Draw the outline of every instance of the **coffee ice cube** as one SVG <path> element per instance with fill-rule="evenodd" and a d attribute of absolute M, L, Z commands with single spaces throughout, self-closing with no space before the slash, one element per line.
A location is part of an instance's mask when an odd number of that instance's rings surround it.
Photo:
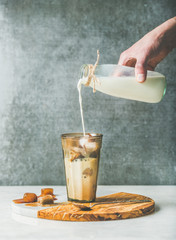
<path fill-rule="evenodd" d="M 82 174 L 86 176 L 86 177 L 94 175 L 93 174 L 93 169 L 88 167 L 88 168 L 85 169 Z"/>
<path fill-rule="evenodd" d="M 63 141 L 63 146 L 64 144 L 63 148 L 69 150 L 67 149 L 71 149 L 71 150 L 76 147 L 78 148 L 79 146 L 79 141 L 78 141 L 74 139 L 70 138 L 71 139 L 67 139 L 67 141 Z"/>
<path fill-rule="evenodd" d="M 89 154 L 96 151 L 97 150 L 99 146 L 98 147 L 98 143 L 97 143 L 92 139 L 89 137 L 84 137 L 80 139 L 80 144 L 85 150 L 87 154 Z"/>
<path fill-rule="evenodd" d="M 76 159 L 79 158 L 83 157 L 82 156 L 80 152 L 76 152 L 72 150 L 71 150 L 69 154 L 69 161 L 71 161 L 71 162 Z"/>
<path fill-rule="evenodd" d="M 87 153 L 86 154 L 86 149 L 82 146 L 78 146 L 80 147 L 72 147 L 71 151 L 72 149 L 72 151 L 80 154 L 80 157 L 85 157 Z"/>

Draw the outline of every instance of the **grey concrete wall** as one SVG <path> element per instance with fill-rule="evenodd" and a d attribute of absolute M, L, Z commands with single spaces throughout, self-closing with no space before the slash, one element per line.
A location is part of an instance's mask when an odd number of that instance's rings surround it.
<path fill-rule="evenodd" d="M 96 50 L 99 49 L 101 54 L 100 63 L 117 63 L 120 53 L 140 38 L 147 32 L 174 15 L 176 11 L 176 1 L 154 0 L 135 0 L 131 1 L 111 0 L 29 0 L 0 0 L 0 185 L 65 184 L 64 172 L 61 147 L 60 134 L 67 132 L 78 132 L 82 129 L 76 85 L 79 77 L 80 66 L 84 63 L 93 63 L 96 58 Z M 102 132 L 104 136 L 99 175 L 99 184 L 176 184 L 176 78 L 176 51 L 174 51 L 155 69 L 166 75 L 168 87 L 166 97 L 158 104 L 150 104 L 111 97 L 97 92 L 94 96 L 92 90 L 87 88 L 83 90 L 83 104 L 85 116 L 85 123 L 87 131 Z"/>

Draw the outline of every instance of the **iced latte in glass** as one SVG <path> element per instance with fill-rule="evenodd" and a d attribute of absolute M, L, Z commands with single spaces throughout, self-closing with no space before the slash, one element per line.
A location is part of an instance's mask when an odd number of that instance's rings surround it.
<path fill-rule="evenodd" d="M 62 141 L 63 155 L 64 157 L 65 173 L 67 189 L 67 194 L 69 202 L 70 201 L 87 202 L 91 202 L 95 201 L 96 195 L 97 182 L 99 161 L 100 155 L 100 151 L 102 140 L 102 134 L 85 134 L 85 136 L 81 133 L 69 133 L 61 135 Z"/>

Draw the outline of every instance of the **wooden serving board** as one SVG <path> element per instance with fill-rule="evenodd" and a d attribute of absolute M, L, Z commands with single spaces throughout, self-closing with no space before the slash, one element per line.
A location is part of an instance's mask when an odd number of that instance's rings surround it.
<path fill-rule="evenodd" d="M 94 206 L 92 210 L 86 211 L 81 210 L 74 206 L 72 202 L 67 202 L 64 204 L 56 207 L 52 207 L 40 210 L 37 213 L 38 218 L 48 219 L 52 220 L 69 221 L 97 221 L 116 220 L 139 217 L 155 212 L 154 211 L 155 202 L 151 198 L 136 194 L 133 194 L 121 192 L 97 198 L 95 203 L 102 202 L 109 202 L 106 204 L 98 205 Z M 132 201 L 130 202 L 116 203 L 112 203 L 115 201 Z M 149 202 L 134 203 L 134 201 L 143 201 L 148 200 Z M 84 203 L 84 205 L 90 206 L 94 203 Z"/>

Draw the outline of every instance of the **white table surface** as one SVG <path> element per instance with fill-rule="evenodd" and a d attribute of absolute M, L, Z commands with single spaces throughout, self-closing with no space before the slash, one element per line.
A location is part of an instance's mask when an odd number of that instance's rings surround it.
<path fill-rule="evenodd" d="M 54 239 L 69 240 L 80 239 L 78 240 L 87 239 L 108 239 L 106 240 L 115 239 L 126 240 L 133 239 L 137 240 L 148 239 L 159 239 L 176 240 L 176 186 L 134 186 L 98 186 L 97 196 L 101 196 L 112 193 L 121 192 L 135 193 L 151 197 L 156 202 L 156 209 L 154 213 L 150 215 L 132 219 L 98 222 L 73 222 L 55 221 L 26 217 L 12 213 L 11 206 L 11 201 L 22 196 L 26 192 L 33 192 L 37 194 L 40 193 L 41 186 L 18 186 L 8 187 L 4 186 L 0 187 L 0 240 L 7 239 Z M 58 195 L 62 195 L 66 194 L 66 190 L 64 186 L 51 186 Z"/>

